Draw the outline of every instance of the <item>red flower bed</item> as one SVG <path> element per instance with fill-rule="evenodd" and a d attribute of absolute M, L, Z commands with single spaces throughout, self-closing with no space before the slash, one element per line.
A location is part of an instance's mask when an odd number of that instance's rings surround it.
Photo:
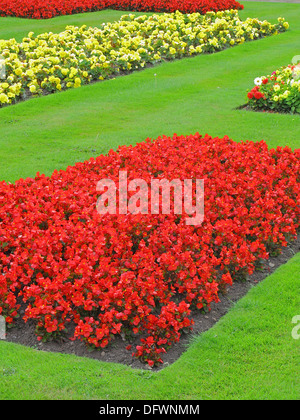
<path fill-rule="evenodd" d="M 234 9 L 242 9 L 245 7 L 234 0 L 187 0 L 183 1 L 179 0 L 67 0 L 1 0 L 0 11 L 0 16 L 12 16 L 39 19 L 45 19 L 60 15 L 67 15 L 86 12 L 97 11 L 109 8 L 119 10 L 150 12 L 173 12 L 178 10 L 184 13 L 189 13 L 200 12 L 202 15 L 209 11 L 216 11 Z"/>
<path fill-rule="evenodd" d="M 133 147 L 121 147 L 117 150 L 69 168 L 65 171 L 55 171 L 51 177 L 37 174 L 35 179 L 22 179 L 13 184 L 0 182 L 0 313 L 12 325 L 22 302 L 26 303 L 25 320 L 35 320 L 39 339 L 54 337 L 63 333 L 66 327 L 75 325 L 74 339 L 79 339 L 94 347 L 106 347 L 116 335 L 141 336 L 141 345 L 136 348 L 135 355 L 151 365 L 162 361 L 161 356 L 174 342 L 178 341 L 183 331 L 192 327 L 191 309 L 209 309 L 211 302 L 219 302 L 218 292 L 234 281 L 254 272 L 261 259 L 267 259 L 270 253 L 278 252 L 295 236 L 300 225 L 300 150 L 293 151 L 288 147 L 269 150 L 265 142 L 235 143 L 227 137 L 221 139 L 208 136 L 197 135 L 165 137 L 153 141 L 149 140 Z M 205 219 L 201 226 L 187 226 L 184 214 L 161 214 L 99 215 L 95 205 L 99 196 L 95 186 L 100 180 L 110 178 L 118 187 L 119 171 L 127 170 L 129 180 L 142 179 L 150 183 L 152 179 L 203 179 L 205 183 Z"/>

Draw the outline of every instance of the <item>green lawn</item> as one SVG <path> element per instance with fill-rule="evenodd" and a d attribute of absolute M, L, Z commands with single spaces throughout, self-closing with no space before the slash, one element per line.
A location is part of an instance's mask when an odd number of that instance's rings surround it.
<path fill-rule="evenodd" d="M 147 138 L 161 135 L 201 133 L 216 136 L 228 135 L 235 140 L 266 140 L 271 147 L 288 145 L 294 149 L 300 147 L 300 115 L 281 115 L 257 113 L 234 109 L 245 102 L 247 89 L 252 87 L 254 78 L 289 63 L 295 55 L 299 55 L 300 23 L 300 4 L 258 3 L 244 1 L 245 10 L 239 14 L 244 18 L 250 16 L 275 22 L 280 15 L 290 22 L 290 30 L 284 34 L 249 43 L 212 55 L 205 55 L 168 63 L 126 76 L 18 104 L 0 110 L 0 158 L 3 163 L 0 168 L 0 180 L 13 181 L 21 177 L 34 176 L 37 171 L 50 175 L 54 169 L 63 169 L 75 163 L 103 153 L 122 144 L 134 144 Z M 244 399 L 299 399 L 299 341 L 292 339 L 292 317 L 300 314 L 299 301 L 299 279 L 300 253 L 294 259 L 248 293 L 214 328 L 198 337 L 185 354 L 174 364 L 157 373 L 131 369 L 127 367 L 66 355 L 45 353 L 0 341 L 0 399 Z M 68 24 L 82 24 L 97 25 L 105 21 L 118 19 L 123 12 L 105 11 L 57 18 L 47 21 L 35 21 L 0 17 L 0 38 L 15 37 L 19 40 L 31 30 L 37 33 L 62 30 Z"/>

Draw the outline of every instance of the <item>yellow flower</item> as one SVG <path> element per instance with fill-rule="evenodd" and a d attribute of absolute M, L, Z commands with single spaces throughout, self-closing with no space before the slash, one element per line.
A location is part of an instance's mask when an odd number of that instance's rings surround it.
<path fill-rule="evenodd" d="M 16 70 L 15 68 L 15 73 L 17 76 L 21 76 L 22 74 L 23 73 L 21 68 L 17 68 Z"/>
<path fill-rule="evenodd" d="M 81 79 L 77 77 L 76 79 L 75 77 L 74 83 L 74 87 L 77 88 L 81 86 Z"/>
<path fill-rule="evenodd" d="M 2 93 L 0 95 L 0 102 L 3 104 L 9 103 L 9 99 L 6 94 Z"/>
<path fill-rule="evenodd" d="M 290 94 L 290 91 L 286 90 L 283 94 L 284 95 L 282 95 L 284 99 L 287 99 Z"/>
<path fill-rule="evenodd" d="M 30 77 L 33 77 L 34 76 L 34 72 L 30 69 L 26 71 L 26 75 Z"/>

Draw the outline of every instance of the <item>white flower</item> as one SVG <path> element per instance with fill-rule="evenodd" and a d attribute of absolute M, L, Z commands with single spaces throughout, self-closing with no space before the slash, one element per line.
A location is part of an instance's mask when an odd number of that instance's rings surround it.
<path fill-rule="evenodd" d="M 299 80 L 300 78 L 300 64 L 298 64 L 294 69 L 292 75 L 294 79 Z"/>
<path fill-rule="evenodd" d="M 260 86 L 262 83 L 262 78 L 258 77 L 254 80 L 254 82 L 256 86 Z"/>

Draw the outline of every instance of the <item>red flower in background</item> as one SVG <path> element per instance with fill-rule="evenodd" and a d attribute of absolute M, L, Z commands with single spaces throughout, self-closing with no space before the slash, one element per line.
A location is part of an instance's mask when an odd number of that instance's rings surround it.
<path fill-rule="evenodd" d="M 242 9 L 245 7 L 234 0 L 187 0 L 183 1 L 179 0 L 67 0 L 1 0 L 0 7 L 0 16 L 12 16 L 39 19 L 46 19 L 61 15 L 66 15 L 101 10 L 109 8 L 111 9 L 148 12 L 173 12 L 178 10 L 184 13 L 190 13 L 199 12 L 203 14 L 209 11 L 216 11 L 232 9 Z"/>

